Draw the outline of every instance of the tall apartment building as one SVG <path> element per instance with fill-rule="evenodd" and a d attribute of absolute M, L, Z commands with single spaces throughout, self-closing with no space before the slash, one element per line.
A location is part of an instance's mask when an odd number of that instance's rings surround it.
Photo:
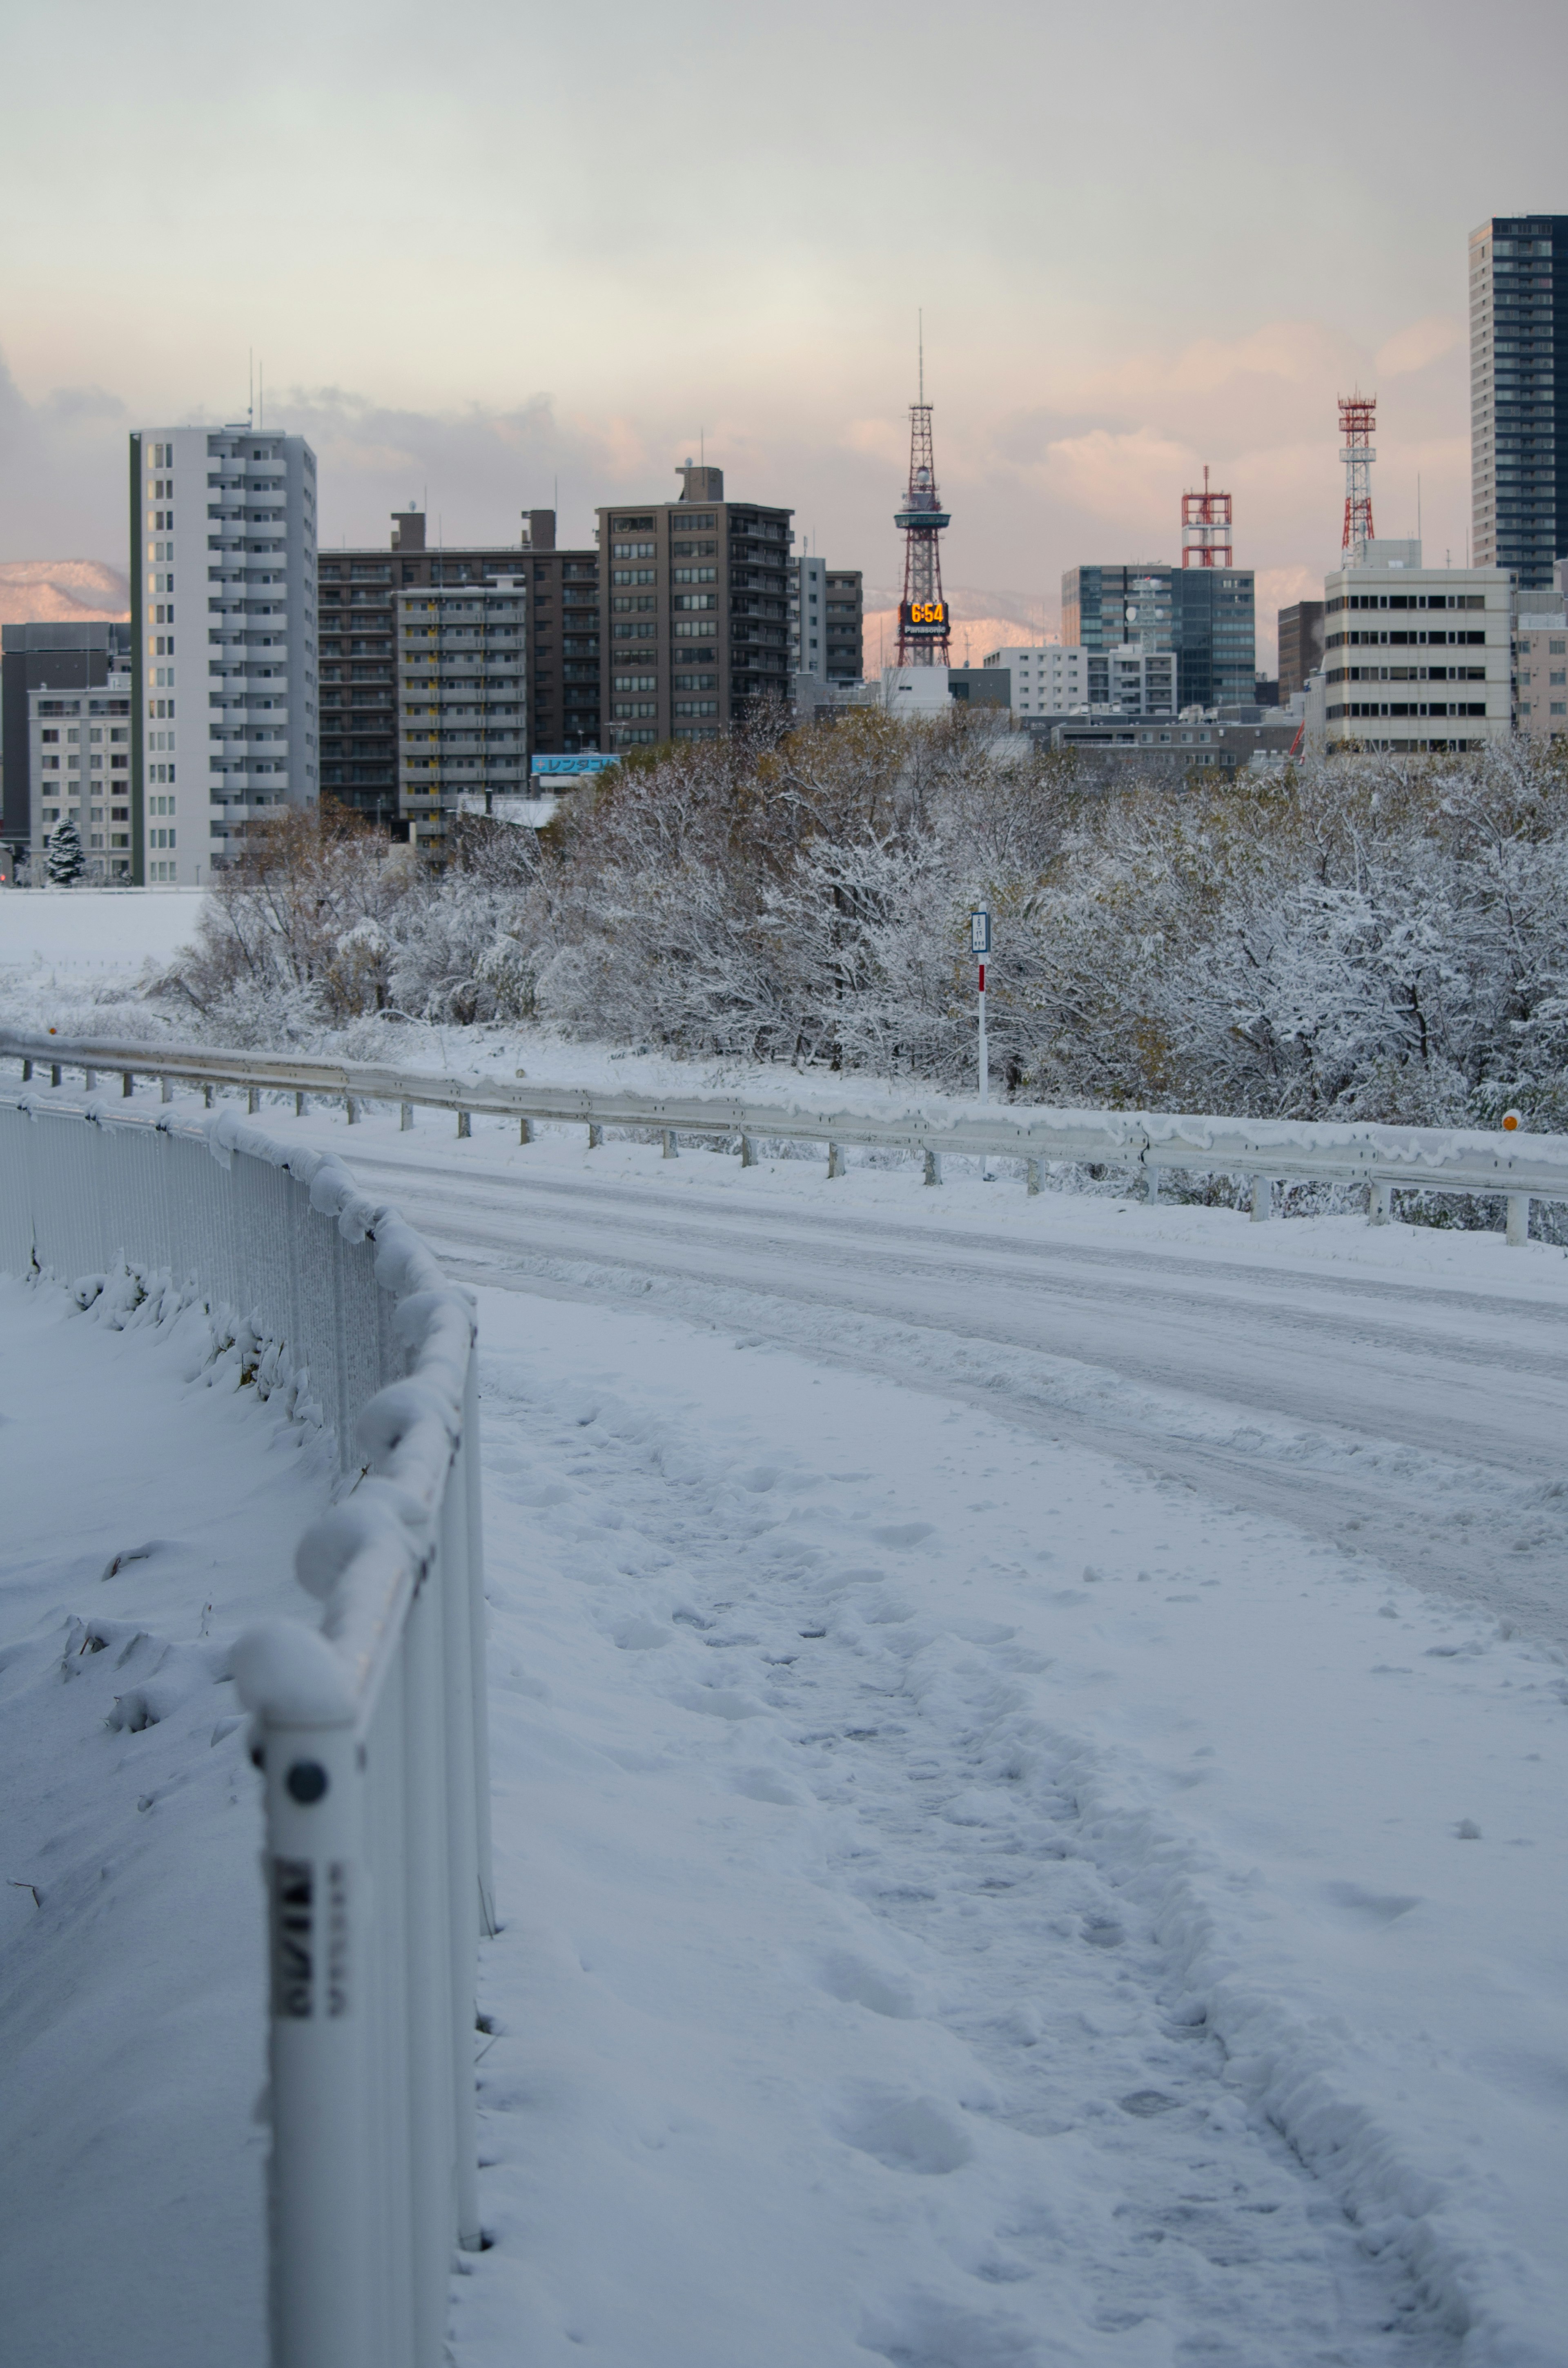
<path fill-rule="evenodd" d="M 987 668 L 1006 668 L 1011 673 L 1013 712 L 1022 718 L 1116 710 L 1126 715 L 1174 716 L 1176 712 L 1177 660 L 1175 653 L 1128 643 L 1108 650 L 1075 645 L 1015 646 L 990 653 L 983 662 Z"/>
<path fill-rule="evenodd" d="M 831 684 L 846 685 L 861 682 L 864 677 L 864 571 L 829 568 L 825 578 L 824 620 L 824 653 L 827 678 Z"/>
<path fill-rule="evenodd" d="M 1428 569 L 1422 566 L 1418 544 L 1394 543 L 1391 551 L 1402 556 L 1388 564 L 1389 545 L 1373 541 L 1364 564 L 1337 570 L 1325 579 L 1324 659 L 1325 742 L 1329 750 L 1357 746 L 1402 753 L 1467 751 L 1508 736 L 1512 724 L 1511 648 L 1513 590 L 1506 569 Z"/>
<path fill-rule="evenodd" d="M 562 752 L 597 746 L 599 718 L 597 552 L 556 550 L 553 511 L 525 512 L 518 543 L 509 546 L 429 548 L 425 513 L 411 508 L 392 515 L 390 549 L 324 550 L 318 565 L 322 675 L 322 790 L 377 823 L 392 827 L 406 815 L 400 779 L 397 598 L 402 591 L 479 587 L 506 576 L 526 576 L 533 620 L 524 690 L 529 751 Z"/>
<path fill-rule="evenodd" d="M 676 738 L 714 737 L 763 700 L 787 698 L 790 673 L 791 510 L 725 500 L 721 469 L 687 463 L 679 498 L 664 504 L 605 507 L 598 510 L 601 566 L 601 739 L 609 751 Z"/>
<path fill-rule="evenodd" d="M 791 674 L 817 677 L 825 684 L 824 616 L 826 591 L 826 563 L 819 557 L 805 554 L 790 562 L 789 616 L 790 666 Z"/>
<path fill-rule="evenodd" d="M 1256 695 L 1255 576 L 1251 569 L 1184 569 L 1160 562 L 1130 564 L 1080 566 L 1062 576 L 1062 642 L 1102 653 L 1131 643 L 1156 652 L 1174 651 L 1178 660 L 1178 702 L 1181 707 L 1251 704 Z"/>
<path fill-rule="evenodd" d="M 90 877 L 130 880 L 131 860 L 131 836 L 130 701 L 131 626 L 112 621 L 10 623 L 0 629 L 0 716 L 3 720 L 3 803 L 0 807 L 0 838 L 13 879 L 19 871 L 34 878 L 47 836 L 69 812 L 78 826 Z"/>
<path fill-rule="evenodd" d="M 202 884 L 241 848 L 249 824 L 272 819 L 279 808 L 314 804 L 319 793 L 316 621 L 316 462 L 304 438 L 241 426 L 139 430 L 130 438 L 132 665 L 131 879 L 138 882 Z"/>
<path fill-rule="evenodd" d="M 529 754 L 580 754 L 600 747 L 600 564 L 598 550 L 556 550 L 554 511 L 530 511 L 525 519 L 524 542 L 532 619 L 529 644 Z"/>
<path fill-rule="evenodd" d="M 527 702 L 528 588 L 521 570 L 464 586 L 400 586 L 396 592 L 399 713 L 399 812 L 412 844 L 439 850 L 458 813 L 508 815 L 507 802 L 527 793 L 529 770 Z"/>
<path fill-rule="evenodd" d="M 1568 214 L 1532 214 L 1490 219 L 1471 233 L 1469 245 L 1472 444 L 1472 559 L 1476 567 L 1506 567 L 1523 589 L 1551 587 L 1554 560 L 1568 554 Z"/>
<path fill-rule="evenodd" d="M 1324 641 L 1324 607 L 1322 601 L 1301 601 L 1278 611 L 1278 700 L 1286 704 L 1323 666 Z"/>

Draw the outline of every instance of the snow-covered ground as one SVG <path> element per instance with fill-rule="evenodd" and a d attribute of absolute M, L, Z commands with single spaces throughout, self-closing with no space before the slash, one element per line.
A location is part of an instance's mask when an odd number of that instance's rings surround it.
<path fill-rule="evenodd" d="M 67 890 L 8 890 L 0 894 L 0 985 L 8 1018 L 18 1019 L 34 995 L 43 998 L 90 983 L 123 982 L 128 990 L 145 962 L 165 963 L 192 936 L 206 892 L 191 889 L 116 890 L 77 886 Z"/>
<path fill-rule="evenodd" d="M 206 1323 L 195 1314 L 155 1324 L 156 1303 L 115 1315 L 108 1300 L 81 1314 L 62 1290 L 0 1278 L 0 1796 L 5 1804 L 0 1945 L 0 2353 L 30 2368 L 78 2368 L 109 2359 L 143 2368 L 260 2368 L 265 2356 L 264 2132 L 254 2113 L 265 2073 L 265 1978 L 260 1804 L 227 1656 L 237 1633 L 254 1617 L 301 1607 L 291 1567 L 294 1540 L 327 1500 L 329 1474 L 316 1447 L 238 1383 L 236 1362 L 210 1363 Z"/>
<path fill-rule="evenodd" d="M 1234 1213 L 1045 1194 L 955 1171 L 932 1193 L 911 1168 L 737 1161 L 555 1133 L 528 1147 L 422 1112 L 415 1129 L 267 1110 L 266 1122 L 332 1147 L 412 1217 L 480 1298 L 498 1889 L 506 1929 L 483 1951 L 483 2209 L 494 2244 L 455 2282 L 460 2368 L 601 2361 L 607 2368 L 779 2368 L 881 2358 L 906 2368 L 1558 2368 L 1568 2306 L 1568 1872 L 1561 1805 L 1568 1759 L 1561 1441 L 1568 1398 L 1568 1264 L 1561 1251 L 1328 1217 L 1256 1227 Z M 6 2041 L 28 2014 L 59 2037 L 27 2078 L 35 2114 L 56 2078 L 112 2132 L 138 2121 L 148 2020 L 158 2029 L 159 2160 L 197 2132 L 206 2211 L 229 2233 L 198 2291 L 242 2368 L 261 2246 L 250 2097 L 260 2022 L 239 2039 L 214 2108 L 198 2016 L 191 2078 L 176 2066 L 183 2001 L 222 1992 L 182 1962 L 125 1979 L 89 1877 L 108 1865 L 140 1923 L 201 1930 L 202 1898 L 147 1855 L 182 1802 L 193 1869 L 228 1847 L 227 1996 L 260 2016 L 260 1908 L 250 1775 L 205 1701 L 129 1735 L 60 1675 L 69 1627 L 130 1582 L 119 1617 L 194 1654 L 269 1590 L 322 1483 L 253 1407 L 187 1382 L 129 1391 L 165 1354 L 163 1332 L 112 1333 L 18 1287 L 5 1303 L 4 1408 L 44 1436 L 86 1430 L 50 1463 L 0 1428 L 28 1521 L 3 1633 L 28 1713 L 7 1791 L 77 1882 L 31 1908 L 3 1967 Z M 111 1506 L 168 1504 L 134 1531 L 210 1542 L 207 1424 L 220 1418 L 283 1544 L 262 1571 L 248 1520 L 212 1581 L 154 1599 L 155 1560 L 98 1580 L 120 1531 L 65 1473 L 118 1473 Z M 27 2231 L 85 2225 L 100 2174 L 87 2135 L 62 2113 L 20 2205 Z M 113 2323 L 131 2368 L 201 2355 L 165 2338 L 184 2304 L 142 2270 L 142 2313 Z M 151 2258 L 164 2241 L 157 2188 L 121 2197 L 84 2312 L 105 2305 L 131 2228 Z M 96 2055 L 48 1999 L 66 1975 L 92 1989 Z"/>

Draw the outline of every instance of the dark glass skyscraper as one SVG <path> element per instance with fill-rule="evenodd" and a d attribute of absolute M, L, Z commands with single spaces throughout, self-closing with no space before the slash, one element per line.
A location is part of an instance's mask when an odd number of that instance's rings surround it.
<path fill-rule="evenodd" d="M 1471 233 L 1470 243 L 1473 564 L 1508 567 L 1522 587 L 1551 587 L 1555 559 L 1568 554 L 1568 214 L 1493 217 Z"/>
<path fill-rule="evenodd" d="M 1081 566 L 1062 577 L 1062 641 L 1096 653 L 1131 643 L 1152 651 L 1175 651 L 1178 661 L 1177 700 L 1182 707 L 1251 704 L 1256 695 L 1255 577 L 1251 569 L 1187 568 L 1159 562 L 1117 565 Z"/>

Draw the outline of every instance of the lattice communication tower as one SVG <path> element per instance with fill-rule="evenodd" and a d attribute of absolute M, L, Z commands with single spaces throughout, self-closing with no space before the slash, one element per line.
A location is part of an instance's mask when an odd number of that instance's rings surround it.
<path fill-rule="evenodd" d="M 950 521 L 949 514 L 941 508 L 935 477 L 930 406 L 924 399 L 923 337 L 919 370 L 919 401 L 911 407 L 911 454 L 908 487 L 904 506 L 895 516 L 895 524 L 906 536 L 903 595 L 899 614 L 897 661 L 899 666 L 949 665 L 950 646 L 950 618 L 942 587 L 939 537 Z"/>
<path fill-rule="evenodd" d="M 1371 440 L 1375 428 L 1377 397 L 1362 397 L 1358 391 L 1349 398 L 1337 399 L 1343 447 L 1339 455 L 1346 472 L 1346 490 L 1341 552 L 1341 565 L 1363 562 L 1374 532 L 1369 470 L 1377 454 Z"/>
<path fill-rule="evenodd" d="M 1233 521 L 1233 496 L 1227 492 L 1210 491 L 1209 466 L 1205 464 L 1203 490 L 1185 493 L 1182 498 L 1182 567 L 1230 567 L 1233 564 L 1232 538 Z"/>

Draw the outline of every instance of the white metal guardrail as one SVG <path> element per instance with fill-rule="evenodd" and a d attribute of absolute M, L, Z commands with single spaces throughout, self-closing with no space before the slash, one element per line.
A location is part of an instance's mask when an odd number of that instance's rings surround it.
<path fill-rule="evenodd" d="M 273 2368 L 435 2368 L 442 2358 L 453 2245 L 480 2246 L 474 2100 L 474 1956 L 480 1930 L 493 1930 L 472 1309 L 396 1212 L 366 1198 L 332 1156 L 278 1142 L 229 1109 L 204 1120 L 160 1109 L 142 1119 L 97 1101 L 76 1110 L 26 1090 L 0 1096 L 0 1267 L 74 1277 L 119 1262 L 193 1281 L 217 1318 L 335 1435 L 342 1477 L 337 1503 L 299 1542 L 297 1575 L 324 1609 L 319 1624 L 281 1619 L 246 1633 L 234 1658 L 265 1776 L 270 1927 L 270 2301 Z"/>
<path fill-rule="evenodd" d="M 1049 1161 L 1100 1163 L 1137 1169 L 1153 1198 L 1163 1170 L 1250 1176 L 1254 1218 L 1269 1215 L 1275 1181 L 1316 1180 L 1367 1185 L 1372 1223 L 1388 1222 L 1393 1189 L 1506 1197 L 1508 1242 L 1527 1241 L 1530 1199 L 1568 1201 L 1568 1138 L 1527 1133 L 991 1105 L 933 1097 L 903 1109 L 826 1110 L 803 1104 L 761 1102 L 720 1093 L 675 1096 L 562 1087 L 307 1058 L 162 1045 L 72 1042 L 0 1031 L 0 1057 L 20 1061 L 26 1075 L 46 1064 L 56 1084 L 67 1069 L 114 1081 L 129 1095 L 138 1078 L 161 1078 L 166 1095 L 176 1080 L 210 1091 L 220 1085 L 244 1087 L 255 1110 L 264 1090 L 345 1101 L 351 1121 L 365 1102 L 398 1104 L 408 1124 L 415 1106 L 452 1110 L 463 1134 L 473 1112 L 513 1117 L 527 1141 L 536 1122 L 582 1124 L 592 1146 L 606 1128 L 659 1131 L 672 1154 L 681 1134 L 738 1137 L 743 1163 L 752 1163 L 763 1140 L 811 1140 L 828 1144 L 830 1174 L 839 1172 L 845 1144 L 923 1154 L 926 1182 L 940 1183 L 943 1153 L 1020 1160 L 1031 1192 L 1040 1189 Z"/>

